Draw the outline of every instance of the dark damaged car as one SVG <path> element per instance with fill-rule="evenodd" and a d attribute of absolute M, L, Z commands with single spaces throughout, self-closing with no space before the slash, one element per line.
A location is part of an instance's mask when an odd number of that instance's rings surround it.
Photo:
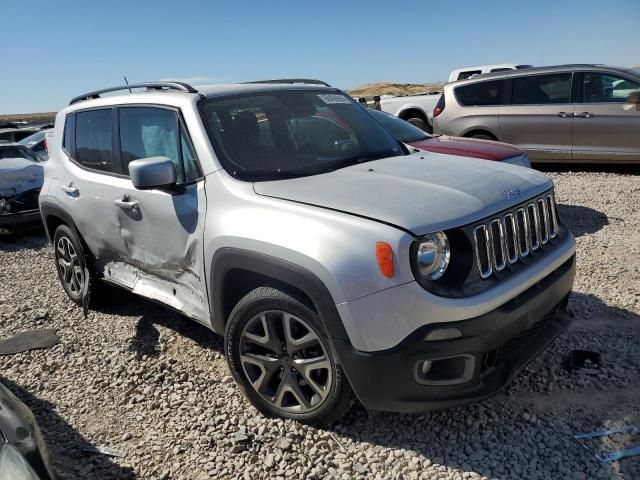
<path fill-rule="evenodd" d="M 43 170 L 40 158 L 25 146 L 12 144 L 8 145 L 0 145 L 0 234 L 11 233 L 20 230 L 37 226 L 41 224 L 41 218 L 38 203 L 38 198 L 43 182 Z"/>
<path fill-rule="evenodd" d="M 15 480 L 53 480 L 54 478 L 47 448 L 34 416 L 27 406 L 20 400 L 6 387 L 0 382 L 0 479 Z"/>

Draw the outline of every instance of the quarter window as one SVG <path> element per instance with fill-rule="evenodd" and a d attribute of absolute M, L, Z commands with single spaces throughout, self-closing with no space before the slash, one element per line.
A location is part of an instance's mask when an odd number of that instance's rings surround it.
<path fill-rule="evenodd" d="M 119 124 L 121 153 L 123 173 L 128 174 L 128 166 L 131 161 L 139 159 L 160 156 L 169 158 L 175 165 L 178 184 L 198 178 L 194 155 L 181 131 L 177 113 L 168 109 L 149 107 L 124 107 L 119 110 Z"/>
<path fill-rule="evenodd" d="M 483 106 L 500 105 L 504 86 L 504 80 L 495 80 L 465 85 L 456 88 L 455 93 L 459 103 L 465 106 Z"/>
<path fill-rule="evenodd" d="M 81 112 L 76 113 L 76 130 L 75 134 L 76 142 L 76 161 L 87 168 L 108 172 L 112 172 L 113 168 L 112 151 L 112 124 L 111 120 L 112 112 L 110 108 Z"/>
<path fill-rule="evenodd" d="M 562 104 L 570 103 L 571 86 L 571 73 L 555 74 L 530 76 L 516 77 L 513 81 L 513 87 L 512 104 L 519 105 Z"/>
<path fill-rule="evenodd" d="M 625 102 L 629 94 L 640 91 L 640 83 L 629 80 L 625 78 L 613 75 L 597 73 L 585 73 L 583 76 L 583 94 L 585 103 L 606 103 Z"/>

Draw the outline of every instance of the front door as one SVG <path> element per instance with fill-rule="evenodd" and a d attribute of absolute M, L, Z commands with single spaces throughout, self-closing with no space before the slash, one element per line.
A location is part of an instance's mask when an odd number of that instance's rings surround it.
<path fill-rule="evenodd" d="M 582 76 L 582 95 L 575 109 L 573 157 L 578 161 L 640 161 L 640 105 L 627 102 L 629 95 L 635 92 L 640 95 L 640 83 L 619 75 L 600 72 L 584 72 Z"/>
<path fill-rule="evenodd" d="M 119 194 L 113 200 L 113 208 L 119 210 L 121 218 L 119 227 L 124 240 L 124 251 L 120 252 L 122 261 L 109 267 L 106 272 L 115 283 L 122 283 L 131 288 L 133 292 L 169 305 L 187 316 L 209 325 L 209 315 L 203 257 L 203 236 L 206 206 L 204 184 L 191 143 L 179 111 L 172 108 L 156 106 L 134 106 L 117 108 L 116 153 L 122 176 L 119 180 Z M 175 163 L 178 187 L 171 190 L 137 190 L 129 179 L 128 163 L 134 160 L 158 156 L 167 157 Z"/>
<path fill-rule="evenodd" d="M 526 150 L 531 160 L 571 160 L 572 131 L 574 107 L 571 103 L 571 91 L 572 73 L 554 73 L 552 74 L 530 75 L 513 77 L 511 85 L 511 95 L 500 108 L 499 118 L 500 130 L 500 140 L 520 146 Z"/>

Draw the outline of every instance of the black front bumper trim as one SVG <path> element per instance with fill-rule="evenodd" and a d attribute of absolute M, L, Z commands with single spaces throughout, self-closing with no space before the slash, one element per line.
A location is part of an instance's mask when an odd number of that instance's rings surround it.
<path fill-rule="evenodd" d="M 417 330 L 391 349 L 373 352 L 363 352 L 355 349 L 346 341 L 334 339 L 334 346 L 352 387 L 362 404 L 368 409 L 403 412 L 416 412 L 455 406 L 485 399 L 497 393 L 523 368 L 569 325 L 571 318 L 566 309 L 575 274 L 575 254 L 552 273 L 513 299 L 487 314 L 463 321 L 429 324 Z M 434 386 L 417 383 L 415 376 L 416 366 L 420 361 L 458 355 L 474 355 L 476 359 L 474 373 L 470 381 L 453 385 Z M 464 333 L 461 338 L 425 343 L 424 338 L 432 329 L 456 327 Z"/>

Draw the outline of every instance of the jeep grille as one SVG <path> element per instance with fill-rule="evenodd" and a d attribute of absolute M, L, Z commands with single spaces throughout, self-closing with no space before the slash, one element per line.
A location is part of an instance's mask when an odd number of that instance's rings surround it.
<path fill-rule="evenodd" d="M 497 218 L 490 218 L 473 229 L 473 238 L 478 269 L 482 278 L 487 278 L 495 272 L 503 270 L 508 264 L 512 264 L 528 256 L 557 236 L 558 232 L 558 220 L 555 201 L 551 193 L 533 199 L 527 204 L 503 214 Z"/>

